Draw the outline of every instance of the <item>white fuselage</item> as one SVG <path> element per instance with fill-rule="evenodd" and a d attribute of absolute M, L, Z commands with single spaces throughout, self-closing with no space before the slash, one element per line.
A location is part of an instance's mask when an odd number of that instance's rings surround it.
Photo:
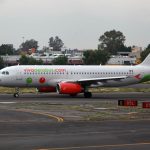
<path fill-rule="evenodd" d="M 36 66 L 30 65 L 24 66 L 26 65 L 15 66 L 7 67 L 1 70 L 0 75 L 0 86 L 17 87 L 37 87 L 52 86 L 56 87 L 57 84 L 61 82 L 70 81 L 76 81 L 80 79 L 100 78 L 113 77 L 123 76 L 127 76 L 128 77 L 123 79 L 117 80 L 109 80 L 106 82 L 104 81 L 90 84 L 90 87 L 106 86 L 110 87 L 117 86 L 123 86 L 131 84 L 135 84 L 139 82 L 141 78 L 143 78 L 145 74 L 150 74 L 150 69 L 146 66 L 139 66 L 141 65 L 133 66 L 67 66 L 63 66 L 59 65 L 55 66 L 51 65 L 46 66 L 46 65 L 42 66 L 38 65 Z M 133 76 L 139 75 L 137 74 L 140 74 L 140 79 L 139 79 Z"/>

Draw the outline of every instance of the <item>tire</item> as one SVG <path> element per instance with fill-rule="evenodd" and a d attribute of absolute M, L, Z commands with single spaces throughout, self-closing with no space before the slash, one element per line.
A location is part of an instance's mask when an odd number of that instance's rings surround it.
<path fill-rule="evenodd" d="M 14 97 L 17 98 L 19 97 L 19 94 L 18 93 L 14 93 Z"/>
<path fill-rule="evenodd" d="M 92 97 L 92 93 L 90 92 L 84 92 L 84 97 L 87 98 L 91 98 Z"/>

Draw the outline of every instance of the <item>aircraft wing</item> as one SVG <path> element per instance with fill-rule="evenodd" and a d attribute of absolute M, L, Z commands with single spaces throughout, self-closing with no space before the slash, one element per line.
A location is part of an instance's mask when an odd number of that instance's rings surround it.
<path fill-rule="evenodd" d="M 108 82 L 106 81 L 111 80 L 118 81 L 116 80 L 120 81 L 119 80 L 127 78 L 129 76 L 119 76 L 117 77 L 110 77 L 96 78 L 90 78 L 84 79 L 74 80 L 70 81 L 72 80 L 68 81 L 65 82 L 70 82 L 79 83 L 84 85 L 88 85 L 100 82 Z"/>

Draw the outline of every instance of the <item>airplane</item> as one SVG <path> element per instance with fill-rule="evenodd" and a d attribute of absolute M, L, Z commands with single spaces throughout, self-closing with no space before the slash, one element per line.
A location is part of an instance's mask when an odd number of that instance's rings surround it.
<path fill-rule="evenodd" d="M 89 90 L 89 88 L 104 87 L 114 87 L 125 86 L 139 83 L 144 82 L 150 80 L 150 67 L 149 69 L 150 61 L 150 53 L 146 58 L 141 64 L 134 66 L 118 66 L 96 65 L 92 66 L 82 65 L 76 66 L 66 65 L 20 65 L 7 67 L 0 70 L 0 86 L 11 87 L 15 87 L 14 97 L 19 97 L 19 87 L 33 87 L 37 88 L 38 92 L 44 93 L 49 92 L 57 92 L 60 94 L 68 94 L 72 96 L 75 96 L 80 93 L 84 93 L 84 98 L 91 98 L 92 94 Z"/>

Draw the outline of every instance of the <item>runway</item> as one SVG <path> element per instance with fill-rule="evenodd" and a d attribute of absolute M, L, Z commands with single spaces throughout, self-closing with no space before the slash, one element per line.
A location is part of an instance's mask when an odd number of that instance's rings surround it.
<path fill-rule="evenodd" d="M 50 93 L 32 94 L 33 93 L 27 94 L 20 94 L 20 96 L 19 98 L 15 98 L 14 99 L 13 94 L 0 94 L 0 102 L 4 102 L 3 101 L 7 102 L 11 101 L 13 102 L 17 101 L 18 102 L 23 101 L 27 102 L 38 101 L 47 102 L 45 101 L 54 102 L 64 102 L 64 104 L 66 100 L 67 104 L 69 100 L 69 102 L 82 101 L 80 102 L 89 101 L 87 102 L 100 101 L 113 100 L 115 101 L 119 99 L 132 99 L 130 98 L 136 99 L 140 101 L 145 100 L 150 100 L 150 92 L 145 92 L 147 93 L 141 92 L 116 92 L 110 93 L 111 92 L 107 93 L 93 93 L 93 97 L 91 98 L 84 98 L 83 94 L 76 95 L 78 96 L 76 97 L 71 97 L 68 95 L 62 95 L 55 93 Z"/>
<path fill-rule="evenodd" d="M 13 98 L 11 94 L 4 94 L 0 95 L 0 149 L 31 150 L 77 150 L 98 150 L 102 149 L 109 150 L 132 150 L 134 149 L 139 150 L 143 149 L 145 150 L 149 150 L 150 146 L 150 127 L 149 129 L 150 120 L 149 116 L 150 112 L 149 110 L 142 110 L 147 117 L 139 119 L 119 119 L 119 120 L 111 118 L 101 120 L 83 120 L 85 114 L 91 115 L 93 112 L 98 113 L 92 106 L 113 107 L 119 108 L 116 105 L 118 99 L 131 98 L 136 99 L 140 102 L 145 101 L 150 101 L 150 93 L 108 93 L 104 94 L 94 94 L 92 99 L 84 99 L 81 94 L 75 98 L 70 98 L 69 96 L 65 96 L 54 94 L 39 94 L 41 95 L 25 94 L 21 95 L 18 99 Z M 79 115 L 79 113 L 84 116 L 83 118 L 73 118 L 73 115 Z M 116 116 L 121 107 L 117 111 L 117 112 L 113 110 Z M 104 113 L 104 110 L 97 110 L 101 113 Z M 78 104 L 81 108 L 79 109 L 77 106 Z M 123 108 L 123 112 L 128 110 L 124 109 Z M 132 112 L 132 108 L 128 109 Z M 138 109 L 133 108 L 134 111 Z"/>

